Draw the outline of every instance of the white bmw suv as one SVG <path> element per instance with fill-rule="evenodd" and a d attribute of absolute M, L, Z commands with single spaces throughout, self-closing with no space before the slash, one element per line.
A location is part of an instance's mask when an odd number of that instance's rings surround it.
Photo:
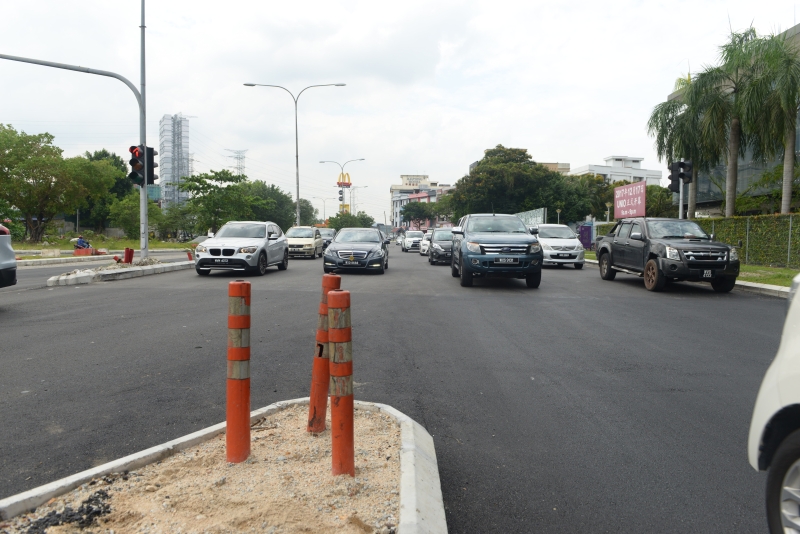
<path fill-rule="evenodd" d="M 280 271 L 288 268 L 288 249 L 286 237 L 276 223 L 269 222 L 247 221 L 230 221 L 221 227 L 216 234 L 196 247 L 195 262 L 196 272 L 200 275 L 208 275 L 211 270 L 228 270 L 254 272 L 259 275 L 264 275 L 268 267 L 276 265 Z"/>

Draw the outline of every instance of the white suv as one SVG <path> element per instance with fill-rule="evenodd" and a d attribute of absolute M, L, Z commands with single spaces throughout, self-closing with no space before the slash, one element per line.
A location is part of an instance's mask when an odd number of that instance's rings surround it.
<path fill-rule="evenodd" d="M 407 252 L 410 250 L 415 249 L 419 250 L 421 241 L 422 241 L 424 234 L 422 231 L 406 231 L 405 236 L 402 241 L 401 246 L 403 252 Z"/>
<path fill-rule="evenodd" d="M 280 271 L 288 268 L 288 250 L 285 236 L 277 224 L 270 222 L 246 221 L 230 221 L 221 227 L 217 233 L 196 247 L 195 262 L 196 272 L 200 275 L 208 275 L 211 270 L 228 270 L 254 272 L 263 276 L 269 266 L 276 265 Z"/>
<path fill-rule="evenodd" d="M 800 274 L 793 279 L 790 295 L 788 314 L 785 321 L 780 345 L 774 360 L 766 372 L 759 390 L 751 421 L 748 443 L 748 457 L 752 468 L 761 471 L 768 470 L 766 488 L 766 510 L 770 533 L 800 533 L 800 299 L 796 295 L 800 282 Z"/>

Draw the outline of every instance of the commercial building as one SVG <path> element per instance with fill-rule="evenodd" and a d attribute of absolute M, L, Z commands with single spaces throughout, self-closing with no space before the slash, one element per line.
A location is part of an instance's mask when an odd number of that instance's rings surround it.
<path fill-rule="evenodd" d="M 644 158 L 639 157 L 617 156 L 604 157 L 605 165 L 595 165 L 591 164 L 578 167 L 568 173 L 573 176 L 578 176 L 590 174 L 602 176 L 609 183 L 625 180 L 631 182 L 647 181 L 647 185 L 661 185 L 662 171 L 643 169 L 641 164 Z"/>
<path fill-rule="evenodd" d="M 189 131 L 189 119 L 180 113 L 175 115 L 164 115 L 159 122 L 159 182 L 161 190 L 162 209 L 166 210 L 173 203 L 183 204 L 189 197 L 188 193 L 178 190 L 183 178 L 190 176 Z"/>
<path fill-rule="evenodd" d="M 448 184 L 440 184 L 434 181 L 430 181 L 428 175 L 401 175 L 401 184 L 397 184 L 390 186 L 391 201 L 391 223 L 393 227 L 408 227 L 411 223 L 403 221 L 401 213 L 402 207 L 410 202 L 436 202 L 437 198 L 453 188 Z"/>

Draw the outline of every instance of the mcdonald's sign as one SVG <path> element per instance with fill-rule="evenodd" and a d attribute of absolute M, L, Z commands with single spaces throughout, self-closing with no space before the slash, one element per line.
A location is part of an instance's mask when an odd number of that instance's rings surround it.
<path fill-rule="evenodd" d="M 340 173 L 339 178 L 339 182 L 338 180 L 337 185 L 340 187 L 351 187 L 351 184 L 350 177 L 349 173 Z"/>

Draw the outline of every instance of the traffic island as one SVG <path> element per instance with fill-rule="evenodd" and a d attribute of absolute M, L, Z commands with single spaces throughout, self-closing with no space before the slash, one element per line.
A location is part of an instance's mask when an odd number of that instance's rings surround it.
<path fill-rule="evenodd" d="M 0 528 L 13 532 L 25 532 L 34 525 L 48 526 L 82 520 L 89 526 L 118 533 L 139 532 L 145 527 L 153 531 L 257 531 L 262 532 L 443 533 L 447 531 L 433 440 L 423 427 L 391 406 L 355 400 L 355 430 L 356 444 L 355 477 L 331 475 L 330 430 L 315 434 L 306 431 L 308 397 L 273 404 L 250 413 L 252 454 L 242 463 L 227 463 L 225 455 L 225 422 L 166 443 L 0 501 Z"/>
<path fill-rule="evenodd" d="M 194 268 L 194 261 L 181 261 L 183 262 L 160 263 L 139 266 L 135 265 L 129 266 L 122 264 L 113 264 L 93 269 L 77 270 L 51 277 L 47 281 L 47 287 L 86 284 L 101 281 L 110 281 L 126 279 Z"/>

